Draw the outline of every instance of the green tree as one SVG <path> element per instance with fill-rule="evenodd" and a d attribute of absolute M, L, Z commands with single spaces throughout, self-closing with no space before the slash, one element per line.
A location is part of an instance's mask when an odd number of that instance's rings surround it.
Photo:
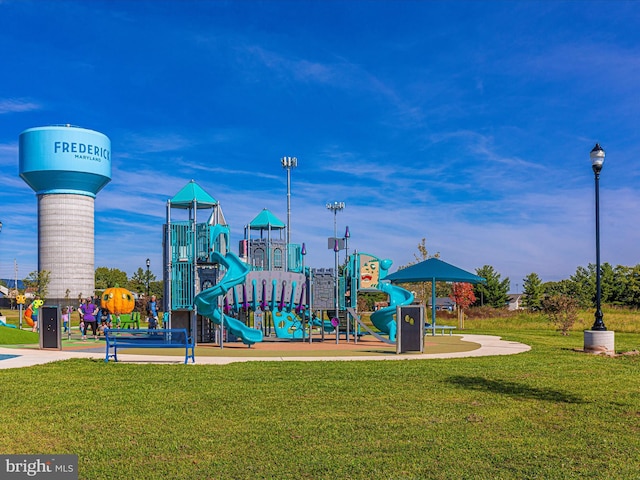
<path fill-rule="evenodd" d="M 536 311 L 540 309 L 544 293 L 544 288 L 541 280 L 536 273 L 531 273 L 523 279 L 523 303 L 524 307 L 531 311 Z"/>
<path fill-rule="evenodd" d="M 96 290 L 104 290 L 108 288 L 115 287 L 116 285 L 125 288 L 128 282 L 128 278 L 126 272 L 123 271 L 116 268 L 98 267 L 95 271 L 95 286 Z"/>
<path fill-rule="evenodd" d="M 640 308 L 640 264 L 633 267 L 617 266 L 614 270 L 614 280 L 616 287 L 615 298 L 615 302 L 627 306 L 636 308 Z"/>
<path fill-rule="evenodd" d="M 128 283 L 128 287 L 132 292 L 142 293 L 146 294 L 147 285 L 149 285 L 150 295 L 151 293 L 151 284 L 156 281 L 156 277 L 151 271 L 147 271 L 140 267 L 137 270 L 129 280 Z"/>
<path fill-rule="evenodd" d="M 595 275 L 595 266 L 589 265 L 589 269 L 581 266 L 577 267 L 576 272 L 569 278 L 573 285 L 572 292 L 569 294 L 578 301 L 579 305 L 583 308 L 587 308 L 593 305 L 595 297 L 596 286 Z"/>
<path fill-rule="evenodd" d="M 475 305 L 489 305 L 495 308 L 502 308 L 506 306 L 508 302 L 508 294 L 510 286 L 510 281 L 508 277 L 501 281 L 501 275 L 495 271 L 491 265 L 486 265 L 476 270 L 476 274 L 481 277 L 485 278 L 486 283 L 479 283 L 474 286 L 474 293 L 476 297 L 476 301 Z"/>
<path fill-rule="evenodd" d="M 431 298 L 431 282 L 416 282 L 412 283 L 401 284 L 402 287 L 415 293 L 416 300 L 422 303 L 427 303 L 427 300 Z M 440 254 L 438 252 L 433 255 L 430 255 L 426 246 L 426 238 L 423 237 L 417 247 L 418 253 L 413 253 L 414 259 L 416 260 L 398 268 L 406 268 L 431 258 L 439 258 Z M 436 282 L 436 296 L 441 297 L 448 296 L 451 291 L 450 286 L 444 282 Z"/>
<path fill-rule="evenodd" d="M 543 285 L 543 296 L 550 296 L 562 294 L 572 296 L 574 295 L 574 284 L 568 279 L 564 279 L 559 281 L 553 282 L 545 282 Z"/>
<path fill-rule="evenodd" d="M 40 297 L 43 301 L 47 299 L 48 293 L 48 285 L 50 281 L 50 271 L 46 270 L 36 271 L 30 272 L 28 276 L 23 281 L 26 288 L 35 288 L 35 294 Z"/>

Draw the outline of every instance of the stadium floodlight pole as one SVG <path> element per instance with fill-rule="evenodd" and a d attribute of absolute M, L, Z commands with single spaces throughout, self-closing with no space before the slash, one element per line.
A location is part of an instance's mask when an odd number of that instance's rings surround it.
<path fill-rule="evenodd" d="M 337 235 L 337 213 L 345 208 L 345 203 L 335 201 L 332 203 L 327 203 L 325 207 L 334 213 L 334 257 L 335 263 L 334 272 L 335 294 L 335 300 L 334 304 L 335 310 L 335 318 L 338 323 L 335 327 L 336 331 L 336 344 L 339 344 L 339 291 L 338 268 L 338 259 L 339 245 Z"/>
<path fill-rule="evenodd" d="M 291 241 L 290 232 L 291 209 L 290 207 L 291 177 L 290 179 L 291 169 L 297 167 L 297 157 L 282 157 L 281 160 L 282 167 L 287 170 L 287 223 L 286 250 L 285 271 L 288 271 L 289 265 L 289 246 Z"/>
<path fill-rule="evenodd" d="M 605 156 L 605 152 L 600 145 L 597 143 L 590 153 L 590 158 L 592 163 L 592 167 L 595 177 L 595 228 L 596 250 L 596 305 L 595 320 L 591 330 L 598 331 L 606 331 L 607 329 L 603 321 L 603 313 L 601 309 L 601 278 L 600 255 L 600 233 L 599 210 L 599 178 L 603 165 Z"/>

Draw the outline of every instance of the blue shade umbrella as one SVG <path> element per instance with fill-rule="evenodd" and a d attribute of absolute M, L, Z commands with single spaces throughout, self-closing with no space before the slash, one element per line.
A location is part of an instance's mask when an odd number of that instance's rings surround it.
<path fill-rule="evenodd" d="M 436 258 L 431 258 L 416 264 L 399 270 L 385 277 L 384 280 L 388 280 L 394 283 L 407 283 L 432 282 L 432 319 L 431 323 L 434 335 L 435 334 L 436 316 L 436 292 L 435 281 L 459 282 L 475 284 L 486 282 L 484 278 L 469 272 Z"/>

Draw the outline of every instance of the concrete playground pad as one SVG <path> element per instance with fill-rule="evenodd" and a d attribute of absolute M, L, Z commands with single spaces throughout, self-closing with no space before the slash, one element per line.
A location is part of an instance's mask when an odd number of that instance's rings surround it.
<path fill-rule="evenodd" d="M 529 351 L 531 347 L 521 343 L 502 340 L 501 337 L 489 335 L 464 335 L 454 335 L 459 343 L 469 343 L 467 348 L 452 348 L 448 351 L 437 351 L 432 353 L 415 353 L 396 355 L 386 344 L 374 342 L 363 348 L 362 342 L 348 344 L 342 340 L 340 344 L 325 342 L 316 342 L 310 345 L 292 342 L 275 342 L 262 350 L 255 346 L 251 348 L 234 348 L 229 344 L 223 348 L 213 346 L 197 347 L 196 354 L 196 364 L 207 364 L 224 365 L 236 362 L 261 361 L 350 361 L 373 360 L 423 360 L 445 358 L 458 358 L 515 354 Z M 101 342 L 83 350 L 42 350 L 34 348 L 14 348 L 0 347 L 0 365 L 0 369 L 19 368 L 75 358 L 105 360 L 105 344 Z M 184 363 L 184 355 L 173 351 L 171 355 L 152 355 L 148 349 L 143 354 L 118 353 L 120 363 L 135 363 L 180 364 Z M 429 342 L 432 337 L 426 336 L 425 350 L 429 352 Z M 358 344 L 362 350 L 356 352 Z M 266 341 L 262 346 L 271 343 Z"/>

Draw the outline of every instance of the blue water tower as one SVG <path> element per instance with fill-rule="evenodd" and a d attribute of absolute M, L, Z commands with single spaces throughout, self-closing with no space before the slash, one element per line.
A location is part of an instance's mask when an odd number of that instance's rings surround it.
<path fill-rule="evenodd" d="M 75 303 L 80 295 L 85 297 L 94 295 L 95 286 L 94 263 L 94 203 L 96 195 L 111 179 L 111 143 L 108 137 L 96 131 L 67 125 L 31 128 L 21 132 L 19 139 L 19 175 L 36 193 L 38 205 L 38 271 L 46 270 L 50 272 L 48 303 L 66 304 L 71 300 Z"/>

